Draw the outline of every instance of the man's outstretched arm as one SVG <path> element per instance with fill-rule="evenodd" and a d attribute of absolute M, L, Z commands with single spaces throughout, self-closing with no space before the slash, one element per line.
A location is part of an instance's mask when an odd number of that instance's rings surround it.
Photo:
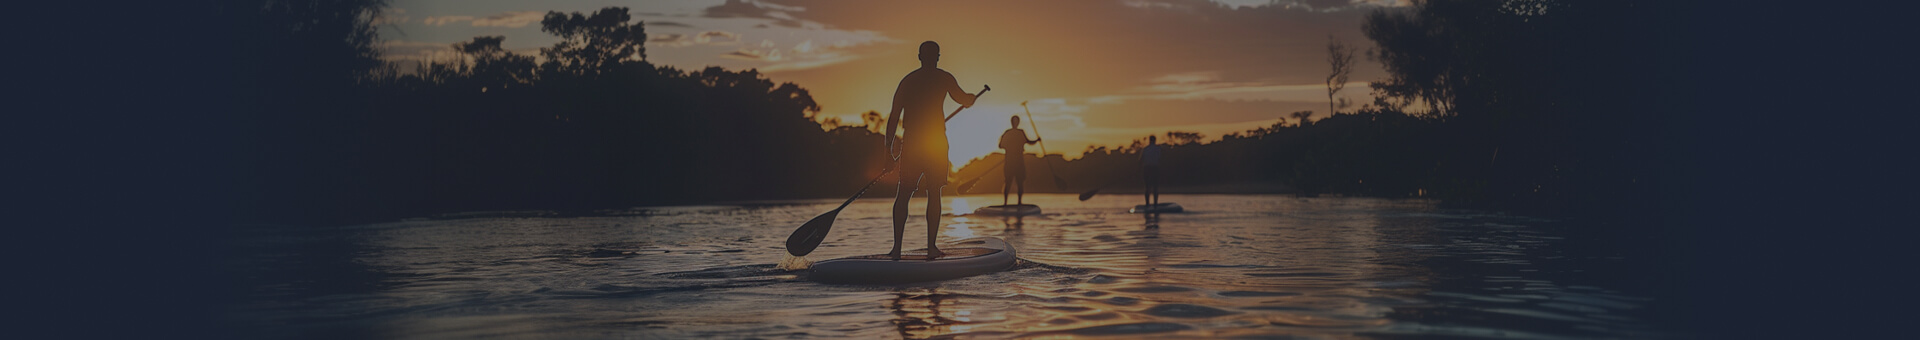
<path fill-rule="evenodd" d="M 969 94 L 962 89 L 957 82 L 957 80 L 949 75 L 947 79 L 948 83 L 947 90 L 948 94 L 955 102 L 960 104 L 964 107 L 969 107 L 973 105 L 978 97 L 974 94 Z"/>

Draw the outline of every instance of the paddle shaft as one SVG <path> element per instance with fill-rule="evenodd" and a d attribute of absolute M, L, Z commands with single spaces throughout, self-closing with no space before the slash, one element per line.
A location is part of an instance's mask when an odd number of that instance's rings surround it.
<path fill-rule="evenodd" d="M 966 108 L 971 106 L 963 106 L 958 108 L 944 119 L 942 122 L 949 121 L 955 117 L 959 113 Z M 983 85 L 983 90 L 976 94 L 975 100 L 977 101 L 978 97 L 991 90 L 990 86 Z"/>
<path fill-rule="evenodd" d="M 1044 138 L 1040 136 L 1037 128 L 1037 124 L 1033 118 L 1029 109 L 1026 108 L 1025 102 L 1022 102 L 1023 109 L 1029 117 L 1030 126 L 1034 131 L 1036 139 L 1042 141 L 1038 143 L 1042 151 L 1041 158 L 1043 163 L 1047 164 L 1051 175 L 1054 177 L 1057 185 L 1064 183 L 1064 180 L 1060 178 L 1057 171 L 1051 164 L 1051 162 L 1046 162 L 1045 155 L 1048 154 L 1044 145 Z"/>
<path fill-rule="evenodd" d="M 1005 157 L 1002 160 L 991 166 L 981 174 L 969 180 L 965 181 L 956 189 L 956 193 L 963 194 L 969 189 L 974 186 L 973 184 L 982 178 L 991 173 L 993 169 L 1005 164 Z"/>
<path fill-rule="evenodd" d="M 1099 191 L 1104 189 L 1104 188 L 1130 179 L 1129 176 L 1123 176 L 1113 180 L 1082 193 L 1080 200 L 1084 201 L 1089 199 Z"/>
<path fill-rule="evenodd" d="M 892 171 L 892 167 L 885 169 L 878 175 L 863 187 L 854 195 L 847 200 L 841 205 L 832 211 L 837 211 L 842 210 L 864 194 L 868 190 L 888 173 Z"/>

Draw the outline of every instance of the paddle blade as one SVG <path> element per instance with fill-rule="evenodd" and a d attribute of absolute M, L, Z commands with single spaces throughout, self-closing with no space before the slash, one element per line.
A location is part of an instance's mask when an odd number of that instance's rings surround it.
<path fill-rule="evenodd" d="M 1095 195 L 1100 189 L 1093 189 L 1079 195 L 1078 199 L 1081 201 L 1085 201 L 1089 199 Z"/>
<path fill-rule="evenodd" d="M 835 209 L 814 218 L 795 230 L 786 241 L 786 248 L 790 255 L 797 256 L 803 256 L 811 252 L 822 243 L 828 234 L 837 214 L 841 210 Z"/>

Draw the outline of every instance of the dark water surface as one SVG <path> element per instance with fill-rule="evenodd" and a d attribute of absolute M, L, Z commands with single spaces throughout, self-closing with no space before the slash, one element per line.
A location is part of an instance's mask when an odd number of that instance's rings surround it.
<path fill-rule="evenodd" d="M 840 202 L 819 201 L 631 209 L 592 216 L 562 216 L 536 211 L 463 214 L 359 226 L 323 228 L 253 227 L 238 237 L 229 267 L 240 277 L 233 288 L 240 295 L 227 316 L 238 336 L 254 338 L 1091 338 L 1669 338 L 1677 335 L 1653 321 L 1663 303 L 1590 269 L 1636 264 L 1636 254 L 1568 251 L 1571 226 L 1554 220 L 1436 208 L 1431 201 L 1246 195 L 1166 195 L 1162 200 L 1183 204 L 1188 212 L 1151 217 L 1124 213 L 1139 197 L 1107 194 L 1082 203 L 1070 195 L 1029 195 L 1046 215 L 1023 218 L 948 216 L 941 240 L 994 235 L 1014 245 L 1021 262 L 1014 270 L 949 281 L 901 286 L 832 285 L 806 281 L 806 270 L 786 270 L 783 242 L 794 227 Z M 891 246 L 889 200 L 858 201 L 842 213 L 827 241 L 806 261 L 885 252 Z M 1000 203 L 998 195 L 950 198 L 950 212 Z M 908 225 L 907 248 L 924 247 L 924 218 Z"/>

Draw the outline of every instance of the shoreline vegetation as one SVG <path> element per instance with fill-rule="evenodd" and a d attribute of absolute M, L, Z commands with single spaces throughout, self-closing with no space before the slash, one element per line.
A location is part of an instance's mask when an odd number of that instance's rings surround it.
<path fill-rule="evenodd" d="M 502 36 L 483 36 L 448 46 L 460 57 L 407 67 L 382 60 L 373 18 L 390 4 L 379 0 L 353 1 L 252 1 L 272 6 L 234 6 L 237 52 L 248 56 L 230 76 L 237 82 L 232 118 L 239 130 L 236 222 L 342 224 L 463 212 L 537 209 L 570 211 L 730 201 L 846 197 L 883 169 L 879 112 L 856 123 L 816 117 L 822 110 L 801 84 L 778 83 L 755 70 L 681 69 L 647 62 L 644 27 L 623 8 L 611 7 L 588 13 L 548 12 L 540 29 L 564 40 L 532 56 L 501 49 Z M 1274 125 L 1212 139 L 1195 133 L 1168 131 L 1165 165 L 1167 193 L 1261 193 L 1431 198 L 1450 205 L 1549 215 L 1629 219 L 1672 207 L 1678 179 L 1673 165 L 1677 137 L 1662 119 L 1687 112 L 1676 106 L 1675 75 L 1646 51 L 1658 51 L 1675 38 L 1659 35 L 1671 22 L 1656 20 L 1620 21 L 1620 17 L 1645 17 L 1657 4 L 1626 2 L 1545 3 L 1539 8 L 1511 8 L 1493 2 L 1426 1 L 1410 7 L 1374 9 L 1363 24 L 1371 49 L 1330 43 L 1330 83 L 1344 84 L 1341 57 L 1381 63 L 1391 76 L 1372 82 L 1372 104 L 1330 103 L 1333 112 L 1276 112 Z M 1144 136 L 1129 145 L 1090 148 L 1083 157 L 1066 162 L 1058 153 L 1028 160 L 1030 192 L 1076 193 L 1107 185 L 1102 194 L 1122 194 L 1139 185 L 1135 158 Z M 985 174 L 967 195 L 1000 191 L 997 153 L 958 166 L 949 189 Z M 1052 162 L 1069 185 L 1056 188 L 1042 162 Z M 867 196 L 893 190 L 884 179 Z"/>

